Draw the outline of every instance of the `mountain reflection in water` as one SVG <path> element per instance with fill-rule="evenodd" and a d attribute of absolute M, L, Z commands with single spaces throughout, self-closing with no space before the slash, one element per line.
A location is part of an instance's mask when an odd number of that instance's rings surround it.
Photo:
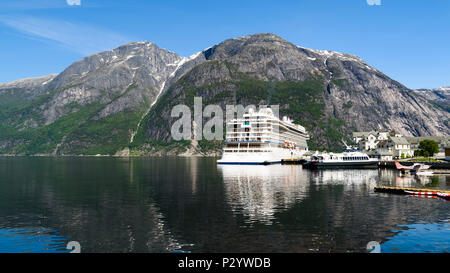
<path fill-rule="evenodd" d="M 353 170 L 305 170 L 297 165 L 245 166 L 219 165 L 211 158 L 19 158 L 0 158 L 0 247 L 1 252 L 21 252 L 64 251 L 68 241 L 79 241 L 83 252 L 340 252 L 367 252 L 366 246 L 369 241 L 378 241 L 395 250 L 394 244 L 401 245 L 409 238 L 416 238 L 416 251 L 426 251 L 429 246 L 417 239 L 427 240 L 426 229 L 416 232 L 414 228 L 400 236 L 399 230 L 405 230 L 418 223 L 449 223 L 450 203 L 444 200 L 375 193 L 372 187 L 380 185 L 415 186 L 449 189 L 450 185 L 448 176 L 399 176 L 397 171 L 387 169 Z M 441 236 L 442 242 L 450 242 L 448 232 L 433 228 L 432 237 Z M 432 251 L 441 252 L 446 251 L 445 244 L 441 243 Z M 33 241 L 44 243 L 37 248 Z"/>

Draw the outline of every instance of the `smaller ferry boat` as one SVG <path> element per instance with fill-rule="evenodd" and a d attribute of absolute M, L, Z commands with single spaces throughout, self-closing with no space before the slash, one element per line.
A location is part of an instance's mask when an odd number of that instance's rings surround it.
<path fill-rule="evenodd" d="M 348 149 L 342 153 L 327 153 L 315 154 L 311 156 L 311 160 L 304 164 L 305 167 L 314 168 L 364 168 L 377 167 L 378 161 L 377 159 L 370 158 L 368 155 L 358 150 L 352 150 Z"/>

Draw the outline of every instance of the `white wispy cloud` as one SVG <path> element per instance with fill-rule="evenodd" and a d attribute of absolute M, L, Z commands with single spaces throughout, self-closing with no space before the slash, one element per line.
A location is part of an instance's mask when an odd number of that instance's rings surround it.
<path fill-rule="evenodd" d="M 83 55 L 87 55 L 114 48 L 118 46 L 129 42 L 132 40 L 122 35 L 109 30 L 81 23 L 74 23 L 67 21 L 61 20 L 45 19 L 27 16 L 0 16 L 0 23 L 1 23 L 15 30 L 30 36 L 30 38 L 39 38 L 51 41 L 70 50 L 77 52 Z"/>
<path fill-rule="evenodd" d="M 67 4 L 71 6 L 80 6 L 81 4 L 81 0 L 66 0 Z"/>
<path fill-rule="evenodd" d="M 371 6 L 375 6 L 373 5 L 380 6 L 381 4 L 381 0 L 366 0 L 367 4 Z"/>

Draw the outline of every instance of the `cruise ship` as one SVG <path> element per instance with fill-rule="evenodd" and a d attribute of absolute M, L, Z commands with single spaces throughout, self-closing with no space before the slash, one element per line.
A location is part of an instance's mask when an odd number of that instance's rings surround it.
<path fill-rule="evenodd" d="M 307 142 L 309 136 L 304 127 L 295 124 L 286 116 L 281 120 L 275 116 L 271 108 L 260 108 L 258 112 L 251 109 L 240 118 L 237 118 L 227 122 L 227 129 L 225 142 L 222 159 L 218 160 L 218 164 L 268 164 L 281 163 L 281 159 L 296 158 L 301 158 L 308 149 Z"/>

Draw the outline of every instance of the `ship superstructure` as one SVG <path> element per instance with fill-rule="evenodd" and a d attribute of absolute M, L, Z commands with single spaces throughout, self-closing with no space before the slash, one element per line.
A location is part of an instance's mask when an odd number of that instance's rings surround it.
<path fill-rule="evenodd" d="M 284 117 L 281 120 L 275 116 L 271 108 L 262 108 L 257 111 L 251 109 L 241 117 L 228 121 L 227 126 L 225 145 L 222 159 L 218 160 L 218 164 L 265 164 L 280 163 L 282 159 L 295 158 L 301 158 L 308 149 L 307 140 L 309 139 L 309 135 L 304 127 L 293 123 L 288 117 Z"/>

